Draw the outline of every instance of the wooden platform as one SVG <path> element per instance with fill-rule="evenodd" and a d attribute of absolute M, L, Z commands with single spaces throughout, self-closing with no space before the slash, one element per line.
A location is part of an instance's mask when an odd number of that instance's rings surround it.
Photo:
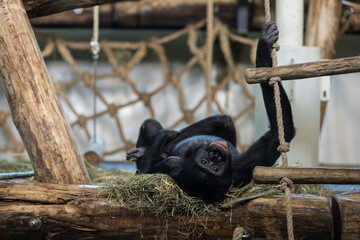
<path fill-rule="evenodd" d="M 233 230 L 239 226 L 248 226 L 253 232 L 253 238 L 287 239 L 285 206 L 284 195 L 281 194 L 259 198 L 220 212 L 212 212 L 196 217 L 177 215 L 172 216 L 166 215 L 155 215 L 147 209 L 129 209 L 108 201 L 102 187 L 96 187 L 89 185 L 76 186 L 72 185 L 62 185 L 20 181 L 0 181 L 0 239 L 42 239 L 56 236 L 62 239 L 93 239 L 106 238 L 113 239 L 117 237 L 123 239 L 209 239 L 232 239 Z M 294 216 L 294 230 L 296 239 L 333 239 L 333 219 L 330 204 L 326 198 L 312 195 L 292 195 L 292 204 Z M 35 223 L 41 222 L 40 227 Z"/>

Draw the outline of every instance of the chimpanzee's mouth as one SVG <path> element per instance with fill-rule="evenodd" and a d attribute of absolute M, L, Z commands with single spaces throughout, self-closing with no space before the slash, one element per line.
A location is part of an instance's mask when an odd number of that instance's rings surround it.
<path fill-rule="evenodd" d="M 223 141 L 215 141 L 209 144 L 211 145 L 209 146 L 214 145 L 215 145 L 219 147 L 224 151 L 227 153 L 228 153 L 228 146 L 227 142 Z"/>

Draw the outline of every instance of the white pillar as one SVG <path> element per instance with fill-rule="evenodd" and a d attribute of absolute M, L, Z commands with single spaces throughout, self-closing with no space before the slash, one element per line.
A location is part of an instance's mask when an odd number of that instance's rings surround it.
<path fill-rule="evenodd" d="M 304 79 L 306 80 L 284 81 L 283 84 L 291 103 L 293 112 L 294 122 L 297 133 L 295 138 L 291 143 L 291 149 L 288 155 L 289 161 L 289 165 L 295 166 L 299 165 L 309 167 L 318 165 L 318 152 L 320 125 L 320 98 L 319 81 L 312 79 Z M 307 47 L 303 46 L 303 0 L 276 0 L 276 21 L 279 31 L 279 40 L 280 50 L 278 53 L 278 61 L 279 65 L 287 65 L 320 60 L 320 49 L 317 47 Z M 260 87 L 258 87 L 256 91 L 255 113 L 256 137 L 260 136 L 268 129 L 268 123 L 266 123 L 266 115 L 262 99 Z"/>

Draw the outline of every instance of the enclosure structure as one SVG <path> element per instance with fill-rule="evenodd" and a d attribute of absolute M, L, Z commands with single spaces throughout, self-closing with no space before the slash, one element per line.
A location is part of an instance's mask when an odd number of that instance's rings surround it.
<path fill-rule="evenodd" d="M 191 238 L 222 239 L 231 238 L 236 227 L 247 226 L 251 228 L 255 238 L 264 238 L 287 239 L 285 202 L 283 194 L 259 198 L 220 212 L 209 213 L 202 216 L 194 217 L 176 215 L 170 216 L 155 215 L 144 209 L 127 209 L 97 198 L 103 194 L 102 188 L 89 185 L 76 186 L 66 184 L 89 184 L 89 179 L 86 170 L 74 144 L 71 131 L 63 115 L 32 32 L 26 13 L 21 1 L 2 0 L 0 14 L 1 34 L 0 55 L 2 83 L 16 124 L 28 152 L 39 183 L 16 181 L 0 181 L 0 233 L 1 239 L 19 238 L 36 239 L 40 237 L 53 238 L 113 238 L 117 236 L 130 239 L 149 238 Z M 292 205 L 294 220 L 294 231 L 296 239 L 329 239 L 333 238 L 356 239 L 360 236 L 360 198 L 358 193 L 333 196 L 332 208 L 326 198 L 308 195 L 292 195 Z M 359 172 L 355 171 L 353 178 L 355 183 L 359 183 Z M 330 178 L 329 183 L 345 176 L 347 173 Z M 310 182 L 316 183 L 316 178 Z M 258 69 L 259 73 L 265 69 Z"/>

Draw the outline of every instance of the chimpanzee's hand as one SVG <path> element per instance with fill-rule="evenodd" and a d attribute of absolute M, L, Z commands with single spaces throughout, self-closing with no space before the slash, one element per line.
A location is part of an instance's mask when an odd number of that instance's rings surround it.
<path fill-rule="evenodd" d="M 261 31 L 260 40 L 267 42 L 265 43 L 271 46 L 278 40 L 279 36 L 279 32 L 275 23 L 273 22 L 268 22 L 264 24 Z"/>
<path fill-rule="evenodd" d="M 263 26 L 259 39 L 257 50 L 256 59 L 256 67 L 272 67 L 271 51 L 272 51 L 273 44 L 278 40 L 279 36 L 279 32 L 275 23 L 271 22 L 266 22 Z"/>

